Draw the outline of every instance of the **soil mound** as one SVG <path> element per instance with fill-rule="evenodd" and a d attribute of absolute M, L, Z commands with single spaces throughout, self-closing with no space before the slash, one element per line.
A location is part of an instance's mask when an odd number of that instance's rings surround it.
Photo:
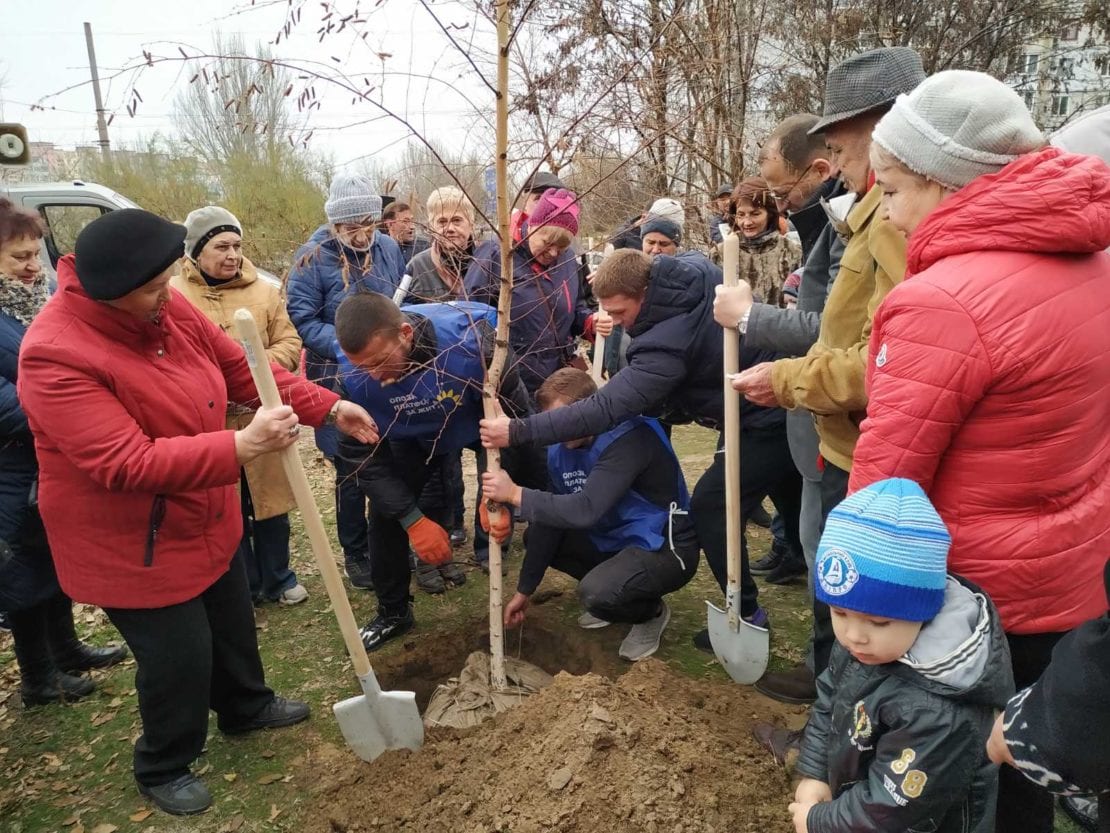
<path fill-rule="evenodd" d="M 787 833 L 792 829 L 786 809 L 790 794 L 788 778 L 750 738 L 751 721 L 765 718 L 766 701 L 737 686 L 691 680 L 669 671 L 662 663 L 649 659 L 614 681 L 595 675 L 557 674 L 553 685 L 480 726 L 468 730 L 432 729 L 421 752 L 390 752 L 368 765 L 332 750 L 333 761 L 319 761 L 318 770 L 336 774 L 317 789 L 316 831 L 335 833 L 370 831 L 408 831 L 612 833 Z"/>

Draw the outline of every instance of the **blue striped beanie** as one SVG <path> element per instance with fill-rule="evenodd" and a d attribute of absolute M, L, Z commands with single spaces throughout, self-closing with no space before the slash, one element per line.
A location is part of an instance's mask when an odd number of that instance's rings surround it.
<path fill-rule="evenodd" d="M 815 592 L 818 599 L 826 604 L 875 616 L 917 622 L 931 621 L 943 606 L 947 575 L 946 564 L 951 538 L 943 522 L 919 484 L 906 479 L 889 479 L 874 483 L 846 498 L 830 512 L 817 552 Z"/>

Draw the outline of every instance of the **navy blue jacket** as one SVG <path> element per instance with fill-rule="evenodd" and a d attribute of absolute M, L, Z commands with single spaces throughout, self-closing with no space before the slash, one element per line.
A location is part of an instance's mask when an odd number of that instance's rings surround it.
<path fill-rule="evenodd" d="M 563 252 L 552 267 L 540 269 L 533 259 L 525 240 L 513 248 L 513 282 L 509 340 L 521 378 L 529 392 L 533 393 L 554 371 L 566 365 L 573 351 L 574 337 L 583 333 L 587 319 L 591 313 L 582 295 L 578 261 L 572 247 Z M 464 284 L 467 299 L 497 308 L 499 294 L 501 269 L 499 244 L 478 247 L 467 271 Z"/>
<path fill-rule="evenodd" d="M 326 387 L 334 388 L 337 370 L 335 350 L 335 313 L 342 300 L 350 293 L 368 291 L 393 296 L 406 266 L 397 243 L 385 234 L 375 231 L 369 252 L 357 252 L 345 246 L 334 236 L 330 225 L 323 225 L 296 252 L 287 285 L 287 310 L 306 348 L 306 376 L 311 381 L 323 381 Z"/>
<path fill-rule="evenodd" d="M 641 311 L 629 331 L 628 364 L 594 395 L 569 406 L 512 421 L 510 428 L 511 443 L 549 444 L 601 433 L 634 415 L 655 416 L 670 424 L 693 422 L 719 430 L 724 418 L 723 374 L 723 332 L 712 316 L 713 288 L 722 282 L 722 271 L 699 252 L 685 252 L 675 256 L 655 256 Z M 780 408 L 763 408 L 741 400 L 741 423 L 747 430 L 773 428 L 785 425 L 785 412 Z M 780 354 L 741 346 L 741 368 L 776 359 Z"/>

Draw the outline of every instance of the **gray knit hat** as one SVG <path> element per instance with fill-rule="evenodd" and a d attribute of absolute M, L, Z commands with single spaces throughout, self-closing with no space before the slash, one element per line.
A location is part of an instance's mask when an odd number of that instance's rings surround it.
<path fill-rule="evenodd" d="M 884 47 L 865 52 L 847 59 L 833 68 L 827 76 L 822 117 L 808 132 L 812 135 L 824 131 L 830 126 L 891 103 L 898 95 L 911 92 L 925 77 L 922 61 L 918 53 L 909 47 Z"/>
<path fill-rule="evenodd" d="M 195 261 L 206 244 L 214 237 L 224 232 L 230 231 L 242 236 L 242 227 L 237 218 L 230 211 L 218 206 L 208 206 L 189 212 L 185 220 L 186 233 L 184 243 L 184 254 Z"/>
<path fill-rule="evenodd" d="M 909 94 L 899 96 L 891 110 L 880 120 L 873 133 L 873 140 L 916 173 L 955 191 L 980 176 L 996 172 L 1019 157 L 1044 146 L 1045 139 L 1020 96 L 1006 85 L 985 73 L 951 69 L 931 76 Z"/>
<path fill-rule="evenodd" d="M 383 209 L 382 198 L 376 192 L 377 190 L 365 176 L 354 174 L 340 174 L 332 181 L 328 199 L 325 204 L 325 212 L 328 219 L 332 224 L 361 220 L 368 217 L 379 218 Z"/>

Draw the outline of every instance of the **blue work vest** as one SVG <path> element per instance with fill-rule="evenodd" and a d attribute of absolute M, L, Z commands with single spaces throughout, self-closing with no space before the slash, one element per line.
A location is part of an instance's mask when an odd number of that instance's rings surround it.
<path fill-rule="evenodd" d="M 375 420 L 383 439 L 418 441 L 434 444 L 436 453 L 453 452 L 478 441 L 478 422 L 483 414 L 481 393 L 486 371 L 478 322 L 483 321 L 496 327 L 496 309 L 470 301 L 403 306 L 403 313 L 424 317 L 435 330 L 436 354 L 430 365 L 418 368 L 385 386 L 354 365 L 337 345 L 340 377 L 350 399 L 364 407 Z"/>
<path fill-rule="evenodd" d="M 581 491 L 591 471 L 607 448 L 615 441 L 640 425 L 648 424 L 668 450 L 674 462 L 677 498 L 671 507 L 660 507 L 632 489 L 605 514 L 588 535 L 600 552 L 616 552 L 631 546 L 651 551 L 661 550 L 668 539 L 668 526 L 672 511 L 679 510 L 683 515 L 689 507 L 689 499 L 682 471 L 669 440 L 655 419 L 637 416 L 596 437 L 590 446 L 577 449 L 568 449 L 561 443 L 548 446 L 548 466 L 554 493 L 571 494 Z"/>

